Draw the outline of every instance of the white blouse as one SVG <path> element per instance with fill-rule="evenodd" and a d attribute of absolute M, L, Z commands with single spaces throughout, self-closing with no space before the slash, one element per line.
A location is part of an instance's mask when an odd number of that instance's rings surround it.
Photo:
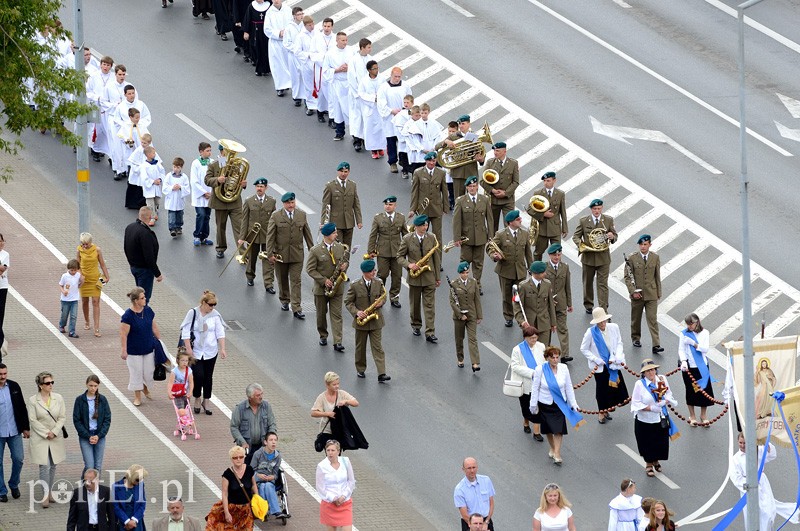
<path fill-rule="evenodd" d="M 190 339 L 190 331 L 193 315 L 193 311 L 196 312 L 194 328 L 195 339 L 193 349 L 195 359 L 210 359 L 216 357 L 218 353 L 218 340 L 225 337 L 225 324 L 221 316 L 217 310 L 213 310 L 204 316 L 201 313 L 199 307 L 189 310 L 181 325 L 181 339 Z"/>
<path fill-rule="evenodd" d="M 661 411 L 659 407 L 654 411 L 648 410 L 648 407 L 656 404 L 653 394 L 647 389 L 640 378 L 636 382 L 631 398 L 631 410 L 637 420 L 642 422 L 654 424 L 660 422 L 661 416 Z M 677 406 L 677 402 L 674 398 L 666 378 L 662 375 L 656 375 L 657 380 L 656 385 L 658 385 L 658 380 L 663 381 L 667 386 L 667 390 L 663 397 L 664 401 L 665 400 L 673 406 Z"/>
<path fill-rule="evenodd" d="M 322 499 L 328 502 L 332 502 L 343 495 L 346 501 L 350 499 L 354 490 L 356 482 L 350 461 L 348 457 L 339 457 L 339 468 L 335 470 L 327 458 L 323 459 L 317 466 L 316 471 L 316 489 Z"/>
<path fill-rule="evenodd" d="M 569 507 L 563 507 L 555 517 L 551 517 L 547 513 L 541 512 L 538 508 L 534 515 L 534 519 L 539 521 L 541 525 L 541 531 L 568 531 L 569 527 L 569 519 L 574 515 Z"/>
<path fill-rule="evenodd" d="M 511 368 L 511 381 L 523 382 L 523 390 L 524 394 L 531 394 L 531 389 L 534 369 L 529 368 L 522 354 L 519 344 L 517 344 L 512 351 L 510 366 Z M 537 367 L 545 363 L 544 355 L 545 345 L 537 341 L 531 350 Z"/>
<path fill-rule="evenodd" d="M 690 347 L 692 340 L 681 332 L 679 335 L 679 341 L 678 354 L 681 362 L 688 361 L 688 366 L 691 368 L 698 368 L 693 354 Z M 698 346 L 697 349 L 702 355 L 704 362 L 708 366 L 707 352 L 709 351 L 710 336 L 708 331 L 705 329 L 700 332 L 695 332 Z"/>
<path fill-rule="evenodd" d="M 543 376 L 542 371 L 543 365 L 538 365 L 534 372 L 533 381 L 531 391 L 531 398 L 530 407 L 532 412 L 538 412 L 538 403 L 548 404 L 553 404 L 553 399 L 545 377 Z M 555 377 L 563 398 L 573 409 L 577 410 L 578 408 L 568 367 L 560 362 L 555 373 Z"/>

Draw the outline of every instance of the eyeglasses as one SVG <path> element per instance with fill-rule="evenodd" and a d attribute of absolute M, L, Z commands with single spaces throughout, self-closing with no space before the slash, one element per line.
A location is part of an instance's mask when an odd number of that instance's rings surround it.
<path fill-rule="evenodd" d="M 244 459 L 244 456 L 235 456 L 231 458 L 236 460 L 240 459 Z"/>
<path fill-rule="evenodd" d="M 210 307 L 214 307 L 218 304 L 216 302 L 214 303 L 205 303 Z"/>
<path fill-rule="evenodd" d="M 56 382 L 52 381 L 47 381 L 49 382 L 42 382 L 42 385 L 52 385 Z"/>

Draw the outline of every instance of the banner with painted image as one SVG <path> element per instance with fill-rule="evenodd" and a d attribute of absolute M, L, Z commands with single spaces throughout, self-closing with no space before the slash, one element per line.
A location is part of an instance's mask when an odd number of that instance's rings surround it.
<path fill-rule="evenodd" d="M 796 445 L 800 446 L 800 386 L 795 386 L 789 389 L 783 390 L 785 394 L 785 400 L 781 403 L 786 419 L 788 432 L 794 440 Z"/>
<path fill-rule="evenodd" d="M 790 434 L 784 426 L 779 414 L 775 410 L 775 417 L 771 416 L 774 399 L 770 396 L 773 391 L 789 389 L 796 384 L 796 360 L 798 349 L 798 336 L 786 336 L 784 337 L 753 340 L 754 363 L 754 376 L 752 381 L 746 382 L 744 378 L 744 356 L 743 341 L 730 342 L 725 345 L 731 358 L 734 376 L 734 390 L 738 414 L 743 427 L 750 419 L 745 418 L 744 395 L 745 385 L 752 385 L 754 390 L 756 419 L 756 429 L 758 444 L 764 444 L 770 424 L 772 424 L 772 442 L 787 447 L 791 447 Z M 800 421 L 800 414 L 796 417 Z"/>

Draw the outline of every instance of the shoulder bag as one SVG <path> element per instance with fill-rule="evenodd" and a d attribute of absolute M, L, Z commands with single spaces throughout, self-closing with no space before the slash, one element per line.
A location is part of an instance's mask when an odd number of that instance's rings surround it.
<path fill-rule="evenodd" d="M 65 427 L 62 424 L 62 436 L 65 440 L 69 437 L 68 433 Z M 51 412 L 46 408 L 42 406 L 51 418 L 57 423 L 57 421 L 53 416 Z"/>
<path fill-rule="evenodd" d="M 188 365 L 185 370 L 184 379 L 184 383 L 174 382 L 171 389 L 171 395 L 175 398 L 185 397 L 188 386 Z"/>
<path fill-rule="evenodd" d="M 268 501 L 263 498 L 258 494 L 255 494 L 251 497 L 248 493 L 243 484 L 236 474 L 232 467 L 229 468 L 243 491 L 251 506 L 254 517 L 264 522 L 264 520 L 269 509 Z"/>
<path fill-rule="evenodd" d="M 194 329 L 196 318 L 197 309 L 193 308 L 192 311 L 193 312 L 192 321 L 190 327 L 190 344 L 193 349 L 194 345 L 195 338 Z M 184 347 L 184 343 L 181 337 L 182 333 L 179 333 L 179 337 L 177 347 L 179 349 Z"/>
<path fill-rule="evenodd" d="M 511 373 L 511 364 L 509 364 L 506 373 L 504 377 L 503 388 L 503 394 L 506 396 L 519 398 L 524 394 L 523 383 L 516 381 L 510 379 Z"/>

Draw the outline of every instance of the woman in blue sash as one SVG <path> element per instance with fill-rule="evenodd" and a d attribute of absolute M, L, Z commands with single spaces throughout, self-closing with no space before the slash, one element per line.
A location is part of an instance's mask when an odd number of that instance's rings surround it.
<path fill-rule="evenodd" d="M 567 434 L 567 421 L 576 428 L 585 422 L 579 413 L 568 366 L 559 362 L 561 352 L 559 348 L 550 346 L 545 351 L 545 358 L 547 363 L 538 365 L 534 371 L 531 393 L 530 411 L 535 415 L 540 414 L 542 433 L 546 435 L 550 448 L 549 455 L 557 466 L 562 464 L 561 449 L 563 435 Z"/>
<path fill-rule="evenodd" d="M 593 310 L 591 324 L 585 333 L 580 347 L 581 351 L 587 359 L 589 368 L 594 374 L 596 386 L 596 398 L 598 409 L 602 411 L 623 403 L 629 395 L 621 370 L 625 361 L 620 331 L 618 325 L 609 322 L 611 315 L 606 313 L 602 307 L 598 307 Z M 606 412 L 598 415 L 599 424 L 605 424 L 607 420 L 612 420 L 611 415 Z"/>
<path fill-rule="evenodd" d="M 712 385 L 713 379 L 710 374 L 709 365 L 706 353 L 709 349 L 709 332 L 704 329 L 698 316 L 693 313 L 686 316 L 685 321 L 687 328 L 683 330 L 680 336 L 678 352 L 683 379 L 686 390 L 686 403 L 688 407 L 691 426 L 698 426 L 694 407 L 700 407 L 700 425 L 709 426 L 706 414 L 707 407 L 713 405 L 713 401 L 699 391 L 695 391 L 693 382 L 689 375 L 691 374 L 699 387 L 710 397 L 714 397 Z"/>
<path fill-rule="evenodd" d="M 545 363 L 544 355 L 545 347 L 543 343 L 538 342 L 539 332 L 535 327 L 526 324 L 523 328 L 523 341 L 513 348 L 511 358 L 511 380 L 523 383 L 523 394 L 519 398 L 523 419 L 523 428 L 525 433 L 531 433 L 530 423 L 533 423 L 533 438 L 541 443 L 544 439 L 541 434 L 540 425 L 540 419 L 538 415 L 534 415 L 530 412 L 531 394 L 531 388 L 534 371 L 536 367 Z"/>
<path fill-rule="evenodd" d="M 654 364 L 652 359 L 646 359 L 642 361 L 641 370 L 642 378 L 637 380 L 633 391 L 631 403 L 631 410 L 635 418 L 635 436 L 639 453 L 642 457 L 646 464 L 646 475 L 650 477 L 656 476 L 654 470 L 660 472 L 662 467 L 660 461 L 669 459 L 669 440 L 680 436 L 674 423 L 669 416 L 666 406 L 668 402 L 674 407 L 678 404 L 674 398 L 666 378 L 657 374 L 658 365 Z"/>

